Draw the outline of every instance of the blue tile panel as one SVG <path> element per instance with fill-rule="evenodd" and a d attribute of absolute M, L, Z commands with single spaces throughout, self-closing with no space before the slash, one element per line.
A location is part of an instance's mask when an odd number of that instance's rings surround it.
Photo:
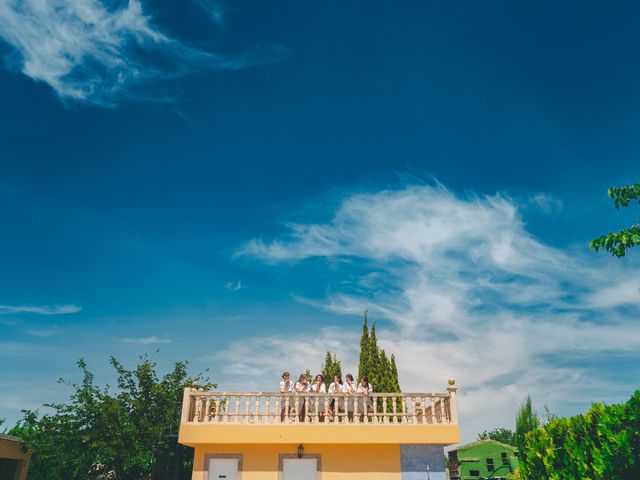
<path fill-rule="evenodd" d="M 444 447 L 440 445 L 412 445 L 400 445 L 401 467 L 401 480 L 445 480 L 445 470 Z"/>

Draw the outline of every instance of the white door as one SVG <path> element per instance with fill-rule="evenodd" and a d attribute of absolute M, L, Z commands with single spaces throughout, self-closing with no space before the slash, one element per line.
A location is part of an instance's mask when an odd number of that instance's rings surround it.
<path fill-rule="evenodd" d="M 317 480 L 317 459 L 283 459 L 283 474 L 284 480 Z"/>
<path fill-rule="evenodd" d="M 238 468 L 238 459 L 210 459 L 209 466 L 209 473 L 208 480 L 237 480 Z"/>

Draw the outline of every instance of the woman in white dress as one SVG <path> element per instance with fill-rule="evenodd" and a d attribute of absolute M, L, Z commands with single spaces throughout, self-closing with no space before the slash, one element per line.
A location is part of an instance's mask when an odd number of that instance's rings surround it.
<path fill-rule="evenodd" d="M 279 387 L 280 393 L 291 393 L 294 388 L 294 382 L 290 378 L 290 372 L 285 371 L 282 375 Z M 287 409 L 286 402 L 286 397 L 282 398 L 281 419 L 282 424 L 285 419 L 285 414 L 289 414 L 291 409 L 291 405 L 290 403 Z"/>
<path fill-rule="evenodd" d="M 343 405 L 342 398 L 338 398 L 338 400 L 336 403 L 336 398 L 332 398 L 330 402 L 329 409 L 329 413 L 332 420 L 335 418 L 336 410 L 338 413 L 343 409 Z M 342 393 L 342 380 L 340 376 L 336 375 L 333 381 L 329 386 L 328 393 L 331 394 L 338 394 Z"/>
<path fill-rule="evenodd" d="M 323 375 L 319 374 L 315 376 L 314 382 L 311 386 L 310 391 L 314 393 L 326 393 L 326 386 L 323 381 Z M 319 422 L 324 422 L 325 410 L 325 396 L 321 396 L 317 400 Z M 311 399 L 311 405 L 312 409 L 315 409 L 316 403 L 315 399 Z"/>
<path fill-rule="evenodd" d="M 305 393 L 309 391 L 309 380 L 306 374 L 302 373 L 299 378 L 299 379 L 296 383 L 294 389 L 295 393 Z M 298 401 L 298 409 L 299 407 L 298 418 L 300 423 L 304 423 L 306 411 L 306 400 L 304 396 L 301 396 Z"/>
<path fill-rule="evenodd" d="M 357 388 L 352 374 L 347 374 L 345 378 L 345 382 L 342 387 L 342 392 L 351 395 L 357 393 Z M 351 397 L 346 400 L 346 408 L 349 422 L 353 422 L 354 406 L 354 401 Z"/>
<path fill-rule="evenodd" d="M 367 377 L 362 377 L 358 385 L 357 389 L 357 393 L 365 397 L 359 400 L 358 405 L 361 415 L 360 417 L 362 422 L 364 419 L 364 413 L 371 413 L 373 410 L 373 405 L 371 397 L 369 396 L 373 391 L 372 385 L 368 381 Z"/>

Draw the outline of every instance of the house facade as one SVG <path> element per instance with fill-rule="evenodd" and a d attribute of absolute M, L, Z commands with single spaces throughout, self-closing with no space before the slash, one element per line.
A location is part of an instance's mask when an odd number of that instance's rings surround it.
<path fill-rule="evenodd" d="M 517 451 L 515 447 L 493 440 L 479 440 L 450 451 L 448 455 L 450 476 L 451 480 L 476 480 L 487 479 L 504 480 L 510 472 L 515 471 L 518 466 Z"/>
<path fill-rule="evenodd" d="M 31 451 L 23 451 L 22 446 L 21 439 L 17 437 L 3 434 L 0 433 L 0 480 L 26 480 L 31 456 Z"/>
<path fill-rule="evenodd" d="M 179 442 L 195 448 L 192 480 L 445 480 L 444 447 L 459 442 L 455 382 L 451 378 L 445 393 L 374 393 L 367 397 L 361 395 L 309 393 L 299 394 L 251 392 L 206 392 L 196 387 L 185 389 Z"/>

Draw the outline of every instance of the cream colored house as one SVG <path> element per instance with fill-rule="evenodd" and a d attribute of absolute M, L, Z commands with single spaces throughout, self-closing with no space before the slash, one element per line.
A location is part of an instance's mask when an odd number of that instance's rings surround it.
<path fill-rule="evenodd" d="M 368 398 L 361 395 L 309 393 L 298 394 L 251 392 L 221 392 L 203 391 L 196 387 L 185 390 L 179 438 L 179 442 L 195 449 L 192 480 L 445 480 L 444 447 L 459 442 L 455 381 L 451 378 L 446 392 L 400 393 L 387 394 L 374 393 Z"/>
<path fill-rule="evenodd" d="M 6 435 L 0 433 L 0 480 L 25 480 L 27 476 L 29 464 L 31 457 L 31 451 L 22 451 L 21 439 L 17 437 Z"/>

